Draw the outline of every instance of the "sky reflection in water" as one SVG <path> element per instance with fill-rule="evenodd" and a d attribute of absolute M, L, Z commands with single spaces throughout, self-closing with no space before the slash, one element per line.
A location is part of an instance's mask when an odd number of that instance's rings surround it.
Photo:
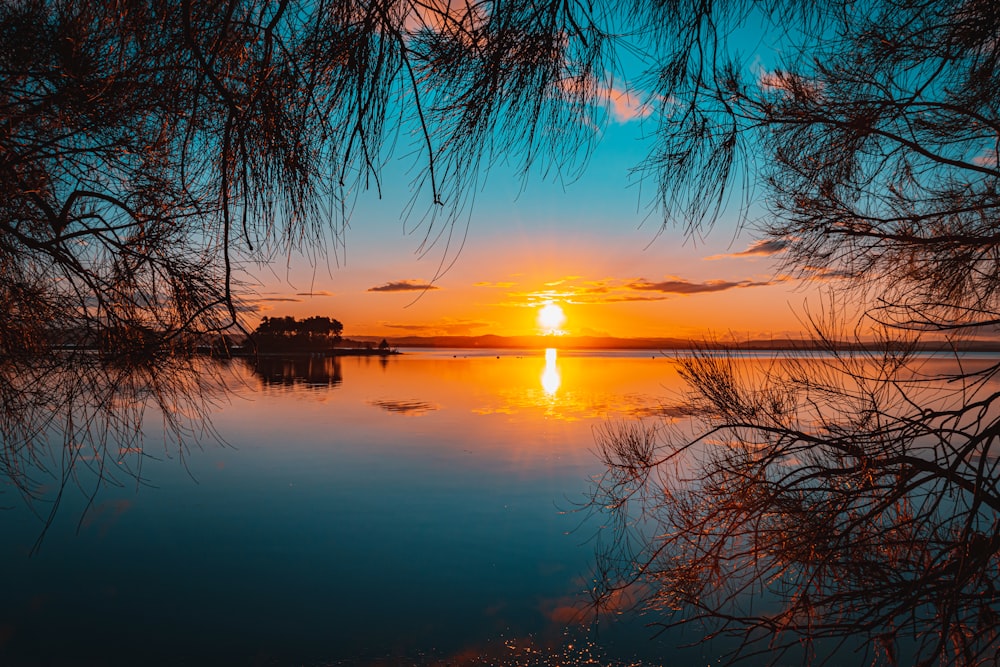
<path fill-rule="evenodd" d="M 161 658 L 164 662 L 361 663 L 385 660 L 426 664 L 438 659 L 470 664 L 486 653 L 513 664 L 562 664 L 599 655 L 606 661 L 658 654 L 641 624 L 603 624 L 597 639 L 578 623 L 594 548 L 587 542 L 594 532 L 573 509 L 584 500 L 590 476 L 600 471 L 593 453 L 592 425 L 603 419 L 656 414 L 679 388 L 672 362 L 658 355 L 578 355 L 552 352 L 417 352 L 387 359 L 367 357 L 267 361 L 258 374 L 233 361 L 235 396 L 211 418 L 227 445 L 208 442 L 182 454 L 158 437 L 152 416 L 140 483 L 102 489 L 84 516 L 85 495 L 72 484 L 39 555 L 26 558 L 42 524 L 19 506 L 2 514 L 6 536 L 0 555 L 11 575 L 0 622 L 0 662 L 15 664 L 82 662 L 127 664 Z"/>
<path fill-rule="evenodd" d="M 0 557 L 8 574 L 0 620 L 0 664 L 570 664 L 593 659 L 606 664 L 713 662 L 720 646 L 681 650 L 673 647 L 696 639 L 689 634 L 652 641 L 642 618 L 626 615 L 614 623 L 602 622 L 597 633 L 580 622 L 593 559 L 595 525 L 573 510 L 585 501 L 591 476 L 602 472 L 594 453 L 593 426 L 615 419 L 683 420 L 682 386 L 673 362 L 659 354 L 421 350 L 390 358 L 357 357 L 267 360 L 255 375 L 242 361 L 231 362 L 232 400 L 217 407 L 211 421 L 228 444 L 210 442 L 181 451 L 156 431 L 156 415 L 149 415 L 145 452 L 121 451 L 120 465 L 142 472 L 140 482 L 104 485 L 85 514 L 86 497 L 74 479 L 38 556 L 27 557 L 42 527 L 8 487 L 0 497 L 4 535 Z M 771 362 L 749 357 L 739 368 L 759 374 Z M 93 473 L 80 470 L 79 486 L 93 488 Z M 925 360 L 934 373 L 949 359 Z M 941 401 L 967 399 L 959 392 Z"/>

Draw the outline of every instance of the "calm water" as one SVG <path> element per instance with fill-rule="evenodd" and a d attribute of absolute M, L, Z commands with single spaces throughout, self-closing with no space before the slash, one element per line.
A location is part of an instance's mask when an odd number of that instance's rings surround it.
<path fill-rule="evenodd" d="M 209 440 L 184 451 L 160 438 L 151 415 L 139 485 L 129 474 L 103 486 L 86 514 L 84 494 L 72 480 L 38 554 L 28 555 L 44 524 L 8 492 L 2 498 L 4 601 L 0 615 L 0 664 L 559 664 L 585 661 L 654 664 L 670 660 L 676 640 L 654 641 L 643 619 L 628 614 L 593 625 L 585 611 L 596 524 L 574 509 L 585 501 L 590 477 L 601 471 L 593 452 L 593 426 L 609 419 L 658 416 L 680 386 L 671 361 L 655 354 L 419 351 L 386 359 L 356 357 L 268 362 L 255 374 L 240 361 L 230 364 L 232 398 L 212 410 L 211 420 L 226 444 Z M 701 649 L 680 654 L 702 660 Z"/>
<path fill-rule="evenodd" d="M 163 439 L 155 413 L 148 416 L 144 456 L 121 451 L 118 475 L 108 473 L 88 512 L 84 490 L 94 488 L 97 473 L 79 465 L 38 553 L 28 555 L 45 525 L 7 488 L 0 487 L 4 603 L 0 607 L 0 665 L 209 664 L 309 665 L 566 664 L 706 664 L 715 662 L 722 647 L 676 648 L 696 636 L 672 634 L 655 639 L 641 614 L 626 612 L 594 625 L 586 607 L 598 518 L 574 510 L 586 502 L 591 477 L 602 472 L 594 452 L 593 427 L 614 419 L 670 419 L 682 388 L 672 360 L 650 353 L 416 351 L 385 359 L 366 357 L 267 361 L 255 372 L 238 360 L 225 370 L 231 397 L 211 409 L 211 422 L 225 443 L 207 438 L 185 449 Z M 47 497 L 55 497 L 59 484 L 52 478 Z"/>

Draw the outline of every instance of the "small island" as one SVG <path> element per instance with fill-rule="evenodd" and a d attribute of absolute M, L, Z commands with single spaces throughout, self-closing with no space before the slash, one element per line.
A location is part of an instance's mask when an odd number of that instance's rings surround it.
<path fill-rule="evenodd" d="M 377 345 L 372 342 L 356 343 L 347 340 L 348 345 L 342 345 L 343 324 L 336 319 L 323 316 L 313 316 L 300 320 L 290 316 L 280 317 L 269 317 L 265 316 L 240 350 L 232 349 L 230 353 L 236 356 L 256 355 L 276 355 L 317 354 L 332 356 L 384 356 L 400 354 L 398 350 L 392 348 L 384 337 Z"/>

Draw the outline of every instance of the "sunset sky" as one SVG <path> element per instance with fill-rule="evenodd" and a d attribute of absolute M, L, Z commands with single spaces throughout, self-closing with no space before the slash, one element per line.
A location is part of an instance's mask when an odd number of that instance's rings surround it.
<path fill-rule="evenodd" d="M 421 254 L 426 227 L 421 225 L 421 205 L 406 219 L 403 214 L 411 198 L 412 156 L 391 162 L 385 170 L 381 200 L 372 191 L 361 195 L 343 239 L 345 246 L 316 261 L 297 255 L 255 274 L 257 299 L 250 301 L 257 315 L 332 316 L 345 323 L 345 335 L 524 335 L 546 333 L 536 319 L 545 302 L 558 303 L 567 315 L 562 331 L 570 335 L 608 335 L 620 337 L 782 336 L 801 332 L 804 314 L 819 307 L 819 284 L 808 285 L 778 274 L 776 249 L 756 246 L 751 231 L 737 229 L 735 203 L 708 235 L 699 239 L 686 238 L 681 228 L 660 229 L 662 212 L 650 207 L 656 186 L 629 174 L 646 157 L 655 123 L 639 102 L 643 93 L 633 89 L 633 94 L 607 90 L 610 116 L 581 178 L 561 180 L 534 171 L 525 181 L 511 165 L 494 165 L 467 209 L 468 235 L 460 221 L 449 249 L 443 240 Z M 762 58 L 754 52 L 746 64 L 766 76 Z M 438 277 L 442 259 L 452 267 Z M 766 215 L 759 207 L 750 217 Z"/>
<path fill-rule="evenodd" d="M 754 248 L 750 232 L 737 233 L 734 213 L 723 219 L 704 240 L 687 239 L 679 228 L 660 231 L 660 213 L 649 210 L 650 188 L 629 179 L 629 168 L 643 159 L 643 118 L 620 116 L 610 121 L 582 179 L 564 185 L 533 176 L 522 193 L 520 178 L 510 170 L 494 169 L 472 207 L 465 247 L 448 251 L 455 264 L 435 281 L 445 249 L 441 242 L 421 257 L 420 247 L 425 231 L 415 214 L 406 222 L 401 216 L 410 195 L 404 169 L 387 182 L 383 198 L 363 196 L 345 236 L 346 249 L 318 261 L 294 255 L 286 265 L 276 264 L 269 273 L 257 273 L 260 315 L 328 315 L 342 320 L 346 335 L 523 335 L 543 333 L 537 321 L 538 310 L 547 300 L 560 304 L 567 316 L 563 330 L 570 335 L 655 336 L 698 336 L 708 333 L 743 336 L 780 335 L 800 330 L 805 300 L 816 301 L 816 289 L 777 274 L 777 256 Z"/>

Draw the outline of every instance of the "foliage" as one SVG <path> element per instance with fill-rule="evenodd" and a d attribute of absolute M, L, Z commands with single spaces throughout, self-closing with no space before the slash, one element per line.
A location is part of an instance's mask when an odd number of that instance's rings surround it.
<path fill-rule="evenodd" d="M 338 320 L 323 316 L 312 316 L 300 321 L 288 316 L 271 318 L 265 316 L 253 333 L 253 340 L 260 351 L 291 350 L 317 350 L 328 349 L 340 341 L 343 330 L 343 326 Z"/>
<path fill-rule="evenodd" d="M 657 95 L 672 102 L 674 112 L 661 114 L 661 128 L 645 169 L 660 182 L 660 201 L 668 218 L 694 229 L 713 220 L 730 194 L 746 197 L 745 204 L 766 204 L 771 210 L 756 223 L 764 249 L 782 252 L 784 268 L 795 276 L 852 280 L 882 292 L 872 304 L 871 316 L 887 324 L 917 330 L 952 330 L 997 325 L 997 198 L 1000 67 L 1000 19 L 989 1 L 897 2 L 768 3 L 746 2 L 707 5 L 667 2 L 672 11 L 659 28 L 682 31 L 666 58 L 658 58 L 649 73 Z M 760 20 L 765 42 L 780 51 L 782 62 L 769 69 L 739 59 L 729 40 L 742 23 Z"/>

